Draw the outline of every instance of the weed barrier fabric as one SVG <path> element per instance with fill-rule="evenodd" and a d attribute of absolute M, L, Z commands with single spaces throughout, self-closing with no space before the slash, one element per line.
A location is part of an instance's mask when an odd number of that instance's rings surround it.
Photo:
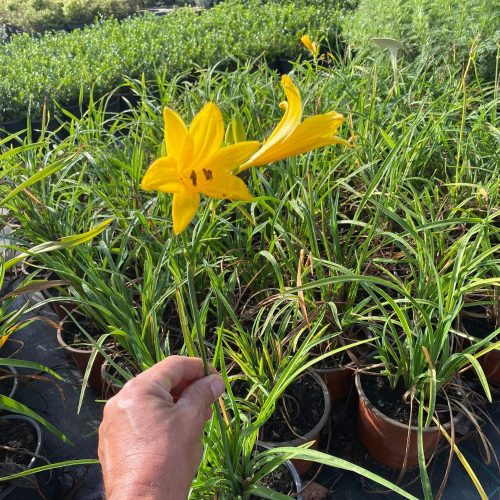
<path fill-rule="evenodd" d="M 44 321 L 36 321 L 22 330 L 13 334 L 2 350 L 2 357 L 8 357 L 15 354 L 16 358 L 34 361 L 45 365 L 57 372 L 66 382 L 55 383 L 44 380 L 34 380 L 22 375 L 33 373 L 29 370 L 18 369 L 20 376 L 19 390 L 16 395 L 16 400 L 28 406 L 62 431 L 73 444 L 64 443 L 42 427 L 42 453 L 46 460 L 51 463 L 73 459 L 97 458 L 97 430 L 102 417 L 102 404 L 94 402 L 101 396 L 88 387 L 78 416 L 77 411 L 82 377 L 72 362 L 58 346 L 54 327 Z M 60 500 L 68 499 L 77 500 L 99 500 L 104 499 L 100 466 L 95 465 L 56 469 L 50 474 L 38 474 L 38 483 L 41 491 L 47 499 Z M 5 500 L 38 500 L 43 498 L 35 489 L 18 488 L 7 496 Z M 39 310 L 39 315 L 57 320 L 49 305 Z M 37 294 L 29 298 L 30 302 L 42 300 L 42 297 Z M 21 305 L 28 297 L 22 297 L 18 299 Z M 64 394 L 64 401 L 61 397 L 60 389 Z M 22 347 L 19 351 L 20 343 L 15 341 L 22 341 Z"/>

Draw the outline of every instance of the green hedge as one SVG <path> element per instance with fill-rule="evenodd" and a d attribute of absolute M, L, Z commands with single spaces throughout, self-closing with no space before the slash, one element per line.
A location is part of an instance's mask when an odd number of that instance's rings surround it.
<path fill-rule="evenodd" d="M 66 30 L 81 27 L 88 24 L 92 24 L 97 17 L 106 18 L 112 17 L 123 18 L 145 8 L 166 7 L 178 6 L 182 7 L 187 5 L 209 7 L 221 0 L 0 0 L 0 25 L 7 25 L 15 29 L 32 33 L 53 30 Z"/>
<path fill-rule="evenodd" d="M 413 60 L 421 58 L 426 65 L 433 63 L 435 69 L 446 68 L 449 63 L 464 66 L 468 60 L 471 47 L 475 40 L 478 45 L 474 57 L 478 74 L 486 80 L 493 80 L 495 76 L 497 55 L 500 39 L 500 11 L 497 0 L 361 0 L 357 10 L 352 17 L 347 17 L 343 27 L 348 41 L 356 50 L 371 54 L 377 50 L 370 41 L 373 37 L 388 37 L 397 39 L 408 48 L 407 57 Z"/>
<path fill-rule="evenodd" d="M 108 16 L 124 17 L 144 6 L 143 0 L 12 0 L 0 0 L 0 23 L 8 24 L 29 32 L 38 32 L 53 29 L 66 29 L 80 26 L 93 22 L 96 16 Z"/>
<path fill-rule="evenodd" d="M 54 100 L 64 105 L 78 99 L 82 87 L 87 94 L 93 86 L 95 96 L 101 94 L 122 83 L 125 76 L 136 77 L 144 73 L 149 77 L 164 73 L 168 78 L 180 72 L 192 70 L 196 66 L 207 67 L 230 57 L 244 60 L 264 54 L 269 60 L 284 56 L 293 58 L 304 52 L 298 39 L 305 31 L 315 36 L 334 36 L 334 21 L 336 17 L 333 9 L 296 2 L 268 3 L 261 0 L 229 0 L 209 10 L 200 12 L 184 7 L 162 17 L 144 15 L 123 21 L 109 20 L 69 33 L 60 32 L 48 33 L 40 37 L 32 37 L 27 34 L 13 36 L 10 43 L 0 46 L 0 122 L 24 116 L 30 107 L 33 115 L 39 113 L 44 102 L 50 103 Z"/>

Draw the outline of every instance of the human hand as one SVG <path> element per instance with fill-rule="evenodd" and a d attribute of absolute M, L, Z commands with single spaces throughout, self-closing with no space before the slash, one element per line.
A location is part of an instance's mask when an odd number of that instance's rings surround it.
<path fill-rule="evenodd" d="M 129 499 L 154 500 L 185 500 L 199 465 L 202 453 L 202 437 L 204 425 L 211 415 L 211 406 L 224 391 L 223 379 L 215 373 L 205 377 L 201 359 L 178 356 L 170 356 L 126 383 L 119 393 L 106 403 L 102 422 L 99 429 L 99 446 L 98 453 L 102 468 L 107 500 L 125 500 Z"/>

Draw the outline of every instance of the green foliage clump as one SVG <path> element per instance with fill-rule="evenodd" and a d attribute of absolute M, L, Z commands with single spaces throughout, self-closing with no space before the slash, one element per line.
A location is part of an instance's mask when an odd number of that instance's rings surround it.
<path fill-rule="evenodd" d="M 369 41 L 375 37 L 385 37 L 394 38 L 403 43 L 408 50 L 407 56 L 412 60 L 419 59 L 433 62 L 435 69 L 450 63 L 464 66 L 472 53 L 479 75 L 491 81 L 495 78 L 496 62 L 500 40 L 500 10 L 495 0 L 485 0 L 481 2 L 473 0 L 386 0 L 382 2 L 378 0 L 361 0 L 359 7 L 352 16 L 346 17 L 344 29 L 348 40 L 357 50 L 370 52 L 377 50 Z"/>
<path fill-rule="evenodd" d="M 29 32 L 40 32 L 52 29 L 63 29 L 72 28 L 90 23 L 98 16 L 108 16 L 124 17 L 138 10 L 142 5 L 141 0 L 95 0 L 91 2 L 84 0 L 0 0 L 0 23 L 12 25 Z"/>
<path fill-rule="evenodd" d="M 306 31 L 317 37 L 330 32 L 333 24 L 323 9 L 311 6 L 296 7 L 294 2 L 268 3 L 257 0 L 246 1 L 234 0 L 219 4 L 212 9 L 200 12 L 187 8 L 178 9 L 163 17 L 145 15 L 119 22 L 113 18 L 70 33 L 56 32 L 33 38 L 27 34 L 15 35 L 9 44 L 0 45 L 0 121 L 24 117 L 30 108 L 33 114 L 39 114 L 44 103 L 57 102 L 65 105 L 80 98 L 86 99 L 92 87 L 95 95 L 100 95 L 124 82 L 124 75 L 134 78 L 144 74 L 147 78 L 159 74 L 170 77 L 182 72 L 191 72 L 198 67 L 206 67 L 226 60 L 226 66 L 235 62 L 229 59 L 245 60 L 265 54 L 270 59 L 281 57 L 295 58 L 302 52 L 299 37 Z"/>

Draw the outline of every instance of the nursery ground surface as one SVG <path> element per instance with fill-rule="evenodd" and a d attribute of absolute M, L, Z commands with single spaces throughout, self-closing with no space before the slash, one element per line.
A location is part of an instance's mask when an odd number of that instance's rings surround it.
<path fill-rule="evenodd" d="M 86 391 L 80 413 L 77 414 L 81 376 L 72 363 L 58 347 L 54 327 L 39 320 L 14 335 L 4 346 L 2 355 L 14 355 L 18 358 L 36 361 L 54 369 L 66 380 L 58 386 L 43 380 L 22 379 L 16 399 L 32 408 L 64 432 L 73 444 L 65 444 L 43 429 L 43 454 L 51 462 L 96 457 L 97 443 L 97 430 L 102 414 L 102 403 L 97 402 L 98 394 L 90 389 Z M 322 437 L 322 446 L 336 456 L 358 464 L 394 482 L 398 481 L 398 472 L 380 465 L 370 458 L 356 436 L 356 402 L 352 399 L 334 403 L 329 430 Z M 100 500 L 104 498 L 100 468 L 96 466 L 66 468 L 55 471 L 49 483 L 39 485 L 47 499 Z M 385 494 L 374 484 L 354 474 L 327 467 L 319 469 L 313 467 L 303 483 L 311 479 L 325 486 L 330 491 L 325 498 L 359 499 L 371 497 L 376 498 L 399 498 L 394 494 Z M 481 456 L 479 440 L 473 437 L 459 443 L 459 447 L 469 462 L 490 499 L 498 499 L 500 494 L 500 477 L 496 463 L 487 465 Z M 465 471 L 454 456 L 450 474 L 443 499 L 477 499 L 478 495 Z M 431 482 L 437 492 L 449 455 L 444 452 L 437 456 L 430 467 Z M 421 499 L 422 496 L 417 468 L 407 472 L 398 484 Z M 9 496 L 9 500 L 33 500 L 43 498 L 36 490 L 19 489 Z M 484 430 L 496 452 L 500 456 L 500 436 L 492 423 L 488 423 Z M 500 423 L 500 404 L 489 405 L 488 411 L 492 422 Z M 55 315 L 48 306 L 39 313 L 55 319 Z"/>

